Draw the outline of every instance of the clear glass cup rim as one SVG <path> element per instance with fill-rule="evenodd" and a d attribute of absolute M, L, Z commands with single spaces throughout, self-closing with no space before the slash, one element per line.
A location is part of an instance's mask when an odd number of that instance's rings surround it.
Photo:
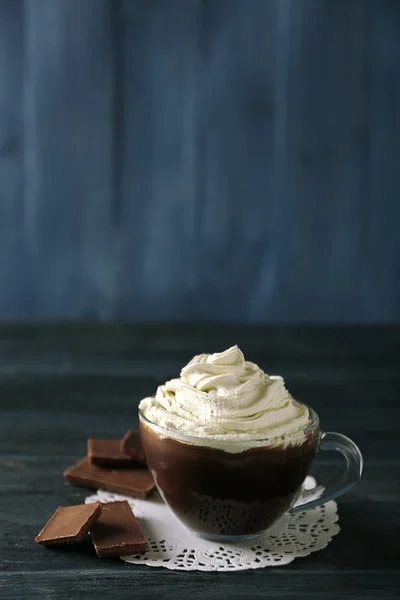
<path fill-rule="evenodd" d="M 306 404 L 302 403 L 309 411 L 310 420 L 306 427 L 288 435 L 279 436 L 263 437 L 250 440 L 258 445 L 271 445 L 271 442 L 278 440 L 280 442 L 295 443 L 299 438 L 311 433 L 317 428 L 319 427 L 319 417 L 315 410 L 310 407 Z M 180 441 L 188 442 L 197 445 L 199 439 L 203 442 L 209 438 L 202 436 L 203 437 L 184 434 L 178 431 L 164 427 L 151 421 L 143 412 L 140 408 L 138 408 L 139 418 L 154 431 L 165 437 L 168 437 Z M 243 444 L 243 440 L 229 440 L 229 445 L 234 447 L 237 443 L 238 448 Z M 215 441 L 215 436 L 210 436 L 209 439 Z"/>

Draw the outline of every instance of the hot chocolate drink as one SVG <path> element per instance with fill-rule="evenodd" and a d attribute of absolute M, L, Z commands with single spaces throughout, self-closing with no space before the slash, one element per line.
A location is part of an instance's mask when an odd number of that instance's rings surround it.
<path fill-rule="evenodd" d="M 318 418 L 308 407 L 295 401 L 286 389 L 282 377 L 269 377 L 255 364 L 246 361 L 236 345 L 222 353 L 196 356 L 181 372 L 181 376 L 159 387 L 155 396 L 142 401 L 140 405 L 140 432 L 148 466 L 163 498 L 183 523 L 196 532 L 212 539 L 253 536 L 265 530 L 294 504 L 318 446 L 319 432 Z"/>

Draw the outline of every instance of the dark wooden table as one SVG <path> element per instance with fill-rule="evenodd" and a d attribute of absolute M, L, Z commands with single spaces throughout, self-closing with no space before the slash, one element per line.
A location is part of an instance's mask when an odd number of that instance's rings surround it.
<path fill-rule="evenodd" d="M 400 432 L 400 327 L 373 327 L 369 328 L 200 326 L 48 325 L 0 326 L 0 598 L 42 600 L 109 598 L 115 600 L 133 598 L 219 599 L 228 598 L 292 598 L 335 600 L 339 598 L 389 600 L 400 597 L 400 465 L 399 454 Z M 121 560 L 98 560 L 89 544 L 73 550 L 49 550 L 34 544 L 34 536 L 57 506 L 83 502 L 86 491 L 64 485 L 62 470 L 84 454 L 86 436 L 120 436 L 128 428 L 137 426 L 137 403 L 167 378 L 174 376 L 195 353 L 221 350 L 237 342 L 249 359 L 259 363 L 266 371 L 282 373 L 292 394 L 317 408 L 325 430 L 338 430 L 352 437 L 361 446 L 365 459 L 365 479 L 339 502 L 341 532 L 325 550 L 283 567 L 235 573 L 176 572 L 124 564 Z M 329 477 L 333 463 L 329 461 L 319 474 Z"/>

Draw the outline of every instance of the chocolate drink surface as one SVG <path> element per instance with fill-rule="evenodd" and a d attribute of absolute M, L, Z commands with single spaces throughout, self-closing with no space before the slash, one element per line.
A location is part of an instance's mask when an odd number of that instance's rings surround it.
<path fill-rule="evenodd" d="M 195 532 L 206 533 L 212 536 L 244 536 L 256 534 L 266 530 L 294 504 L 315 454 L 318 443 L 318 429 L 313 430 L 297 445 L 258 446 L 238 453 L 234 453 L 215 448 L 183 442 L 156 432 L 140 419 L 141 437 L 149 469 L 163 498 L 183 523 Z"/>
<path fill-rule="evenodd" d="M 252 537 L 264 531 L 292 506 L 301 492 L 301 487 L 318 446 L 319 434 L 319 419 L 312 410 L 292 397 L 280 375 L 268 375 L 256 364 L 245 360 L 243 353 L 236 345 L 220 353 L 196 355 L 180 372 L 180 376 L 158 387 L 155 394 L 142 400 L 139 406 L 141 438 L 149 469 L 163 497 L 182 522 L 199 534 L 215 539 Z"/>
<path fill-rule="evenodd" d="M 154 394 L 142 399 L 138 408 L 142 443 L 151 475 L 165 501 L 187 527 L 203 538 L 223 542 L 247 541 L 266 531 L 289 510 L 296 512 L 312 509 L 344 493 L 361 478 L 363 463 L 362 455 L 354 442 L 340 433 L 320 431 L 318 414 L 311 408 L 291 395 L 281 375 L 268 375 L 258 364 L 246 360 L 240 348 L 236 345 L 221 352 L 195 355 L 182 369 L 179 376 L 158 386 Z M 317 497 L 301 487 L 317 451 L 335 451 L 346 459 L 341 479 Z"/>

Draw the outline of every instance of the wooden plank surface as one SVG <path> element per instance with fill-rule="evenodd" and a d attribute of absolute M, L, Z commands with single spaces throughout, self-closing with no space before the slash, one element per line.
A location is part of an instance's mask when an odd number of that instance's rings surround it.
<path fill-rule="evenodd" d="M 290 578 L 294 580 L 288 587 L 288 578 L 278 570 L 269 569 L 268 578 L 257 572 L 246 575 L 233 573 L 227 574 L 221 573 L 206 577 L 201 573 L 168 573 L 168 577 L 161 577 L 153 571 L 145 574 L 139 569 L 129 572 L 121 567 L 119 571 L 94 572 L 90 569 L 74 573 L 62 572 L 58 575 L 49 574 L 44 581 L 40 573 L 29 572 L 15 577 L 14 584 L 17 588 L 7 583 L 3 583 L 2 596 L 5 600 L 19 600 L 27 597 L 37 600 L 44 598 L 66 600 L 72 598 L 82 600 L 92 597 L 88 590 L 98 590 L 99 595 L 103 595 L 102 591 L 112 594 L 119 600 L 129 600 L 133 597 L 142 600 L 161 597 L 176 600 L 187 597 L 203 600 L 205 592 L 210 600 L 227 600 L 231 598 L 249 600 L 265 597 L 282 600 L 291 600 L 296 597 L 317 600 L 324 597 L 328 600 L 336 600 L 340 589 L 340 598 L 351 600 L 357 598 L 364 600 L 376 600 L 384 590 L 386 600 L 398 600 L 398 579 L 397 572 L 385 571 L 377 575 L 366 571 L 336 575 L 322 575 L 305 569 L 303 573 Z M 11 578 L 4 577 L 5 582 Z"/>
<path fill-rule="evenodd" d="M 393 208 L 399 206 L 400 188 L 399 156 L 400 152 L 400 118 L 397 108 L 400 103 L 400 79 L 398 75 L 400 67 L 400 4 L 394 0 L 386 0 L 378 3 L 373 2 L 368 4 L 367 21 L 366 59 L 367 69 L 368 152 L 364 155 L 364 184 L 365 210 L 363 233 L 364 239 L 364 259 L 360 264 L 360 268 L 363 273 L 362 292 L 365 298 L 365 311 L 369 320 L 376 320 L 379 311 L 384 307 L 388 320 L 397 319 L 397 314 L 400 303 L 400 266 L 397 259 L 400 255 L 400 237 L 398 229 L 398 219 Z M 371 289 L 380 289 L 379 294 L 370 294 Z"/>
<path fill-rule="evenodd" d="M 398 450 L 400 414 L 397 399 L 399 383 L 398 363 L 400 327 L 321 327 L 149 326 L 39 326 L 0 326 L 0 531 L 0 597 L 12 600 L 104 597 L 149 599 L 162 593 L 163 597 L 180 599 L 205 597 L 218 598 L 336 598 L 340 588 L 340 598 L 396 600 L 400 587 L 399 556 L 397 537 L 400 526 L 400 464 Z M 237 340 L 248 356 L 267 370 L 283 374 L 290 390 L 318 410 L 324 430 L 339 430 L 355 439 L 365 456 L 365 473 L 362 482 L 339 501 L 340 533 L 326 549 L 282 568 L 236 573 L 181 573 L 124 564 L 120 561 L 99 561 L 88 544 L 77 550 L 47 550 L 36 545 L 33 537 L 58 505 L 79 503 L 87 492 L 64 484 L 62 470 L 84 454 L 86 436 L 118 436 L 137 424 L 137 404 L 144 395 L 153 393 L 157 384 L 176 374 L 195 352 L 220 350 Z M 330 457 L 320 458 L 313 471 L 322 482 L 334 475 L 337 463 Z"/>
<path fill-rule="evenodd" d="M 0 0 L 0 291 L 0 313 L 17 317 L 23 315 L 29 309 L 30 299 L 26 294 L 28 290 L 26 278 L 29 271 L 26 264 L 27 258 L 24 254 L 23 231 L 23 127 L 22 97 L 23 91 L 23 31 L 22 27 L 23 5 L 22 0 Z"/>
<path fill-rule="evenodd" d="M 240 322 L 389 322 L 400 319 L 399 177 L 398 172 L 399 138 L 400 2 L 391 0 L 99 0 L 0 0 L 0 317 L 55 317 L 164 320 L 212 319 Z"/>
<path fill-rule="evenodd" d="M 24 97 L 25 113 L 25 183 L 24 240 L 31 259 L 33 297 L 30 311 L 25 314 L 40 316 L 111 317 L 112 313 L 114 285 L 112 230 L 113 142 L 114 57 L 111 3 L 107 0 L 40 0 L 28 0 L 25 4 L 25 43 L 24 47 L 26 76 Z"/>
<path fill-rule="evenodd" d="M 222 320 L 256 318 L 258 314 L 271 315 L 276 279 L 276 248 L 272 242 L 276 234 L 274 213 L 279 194 L 279 161 L 282 157 L 275 152 L 280 132 L 275 130 L 275 121 L 280 125 L 280 115 L 287 109 L 277 101 L 276 85 L 282 68 L 280 43 L 285 52 L 285 40 L 279 39 L 279 3 L 254 0 L 251 4 L 251 11 L 247 2 L 224 0 L 220 1 L 204 0 L 199 17 L 199 37 L 198 86 L 200 98 L 198 116 L 198 197 L 201 204 L 199 231 L 201 282 L 199 310 L 202 318 L 215 313 Z"/>
<path fill-rule="evenodd" d="M 286 181 L 279 209 L 278 231 L 286 230 L 288 235 L 279 237 L 278 257 L 279 314 L 288 319 L 295 313 L 297 319 L 307 321 L 330 321 L 335 313 L 337 320 L 354 322 L 367 317 L 362 313 L 367 302 L 363 294 L 364 272 L 359 266 L 367 249 L 365 245 L 364 228 L 367 199 L 363 196 L 363 167 L 362 160 L 367 142 L 365 132 L 368 126 L 366 112 L 366 57 L 365 14 L 368 4 L 359 0 L 308 0 L 304 2 L 290 2 L 289 34 L 290 54 L 288 79 Z"/>
<path fill-rule="evenodd" d="M 121 20 L 123 27 L 120 39 L 122 62 L 119 66 L 123 83 L 122 104 L 123 128 L 119 142 L 121 147 L 119 215 L 119 225 L 116 233 L 119 252 L 117 265 L 118 279 L 117 313 L 123 318 L 148 318 L 153 314 L 158 319 L 184 319 L 194 315 L 199 289 L 196 228 L 199 199 L 195 195 L 196 178 L 195 131 L 195 112 L 201 97 L 195 86 L 198 35 L 197 30 L 197 0 L 134 2 L 123 0 L 121 8 Z"/>

